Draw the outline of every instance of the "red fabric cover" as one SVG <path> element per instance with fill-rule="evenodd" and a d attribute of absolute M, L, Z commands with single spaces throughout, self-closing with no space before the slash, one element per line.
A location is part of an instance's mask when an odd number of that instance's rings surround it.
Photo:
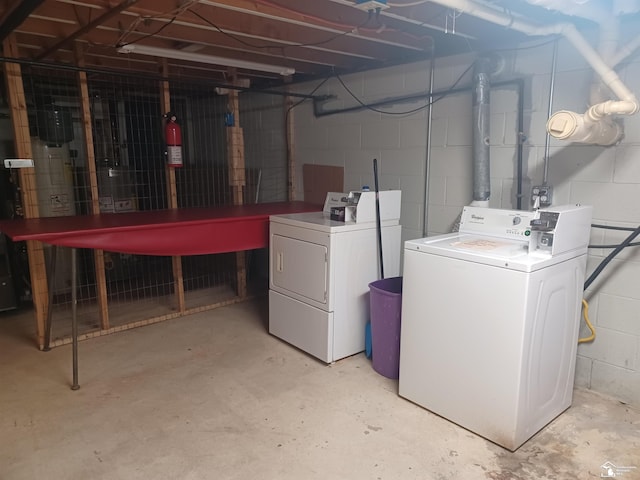
<path fill-rule="evenodd" d="M 301 202 L 281 202 L 235 206 L 180 209 L 92 215 L 13 220 L 0 220 L 0 231 L 15 241 L 35 240 L 50 244 L 69 247 L 99 249 L 114 252 L 144 255 L 169 256 L 181 256 L 231 252 L 268 247 L 269 215 L 316 211 L 321 211 L 322 206 Z"/>

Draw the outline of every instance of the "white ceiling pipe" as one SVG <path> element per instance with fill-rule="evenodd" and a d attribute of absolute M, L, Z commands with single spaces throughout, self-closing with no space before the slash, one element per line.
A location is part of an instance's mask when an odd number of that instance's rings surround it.
<path fill-rule="evenodd" d="M 561 34 L 575 47 L 600 77 L 604 84 L 618 97 L 619 101 L 609 101 L 604 104 L 591 107 L 588 112 L 582 115 L 573 112 L 568 116 L 563 111 L 557 119 L 551 118 L 547 124 L 551 135 L 568 140 L 573 140 L 572 135 L 576 134 L 575 141 L 584 141 L 583 138 L 591 139 L 592 135 L 587 135 L 584 131 L 600 130 L 608 133 L 593 135 L 601 139 L 598 143 L 602 145 L 610 145 L 616 142 L 622 135 L 620 127 L 614 122 L 607 118 L 606 124 L 598 127 L 594 126 L 603 115 L 626 114 L 635 114 L 640 110 L 640 106 L 635 96 L 623 83 L 615 71 L 611 68 L 607 64 L 578 31 L 574 25 L 565 23 L 548 26 L 541 26 L 533 25 L 524 20 L 475 2 L 471 0 L 431 0 L 435 3 L 458 10 L 463 13 L 534 36 L 540 35 Z M 612 131 L 617 132 L 615 135 L 608 132 Z"/>
<path fill-rule="evenodd" d="M 598 47 L 597 51 L 600 57 L 606 60 L 608 65 L 611 67 L 610 59 L 614 56 L 617 51 L 619 42 L 620 21 L 618 17 L 610 16 L 600 24 Z M 598 76 L 594 74 L 590 90 L 589 104 L 594 105 L 610 100 L 610 91 L 602 82 Z"/>
<path fill-rule="evenodd" d="M 620 100 L 637 101 L 634 95 L 622 82 L 618 76 L 597 53 L 572 24 L 565 23 L 548 26 L 538 26 L 483 5 L 478 4 L 470 0 L 431 0 L 441 5 L 456 9 L 463 13 L 513 29 L 532 36 L 559 34 L 563 35 L 569 40 L 601 78 Z"/>
<path fill-rule="evenodd" d="M 607 85 L 620 100 L 630 102 L 635 104 L 635 109 L 629 113 L 636 113 L 639 109 L 637 100 L 634 94 L 625 86 L 620 78 L 617 74 L 598 54 L 577 30 L 572 24 L 565 24 L 560 32 L 569 40 L 596 72 L 600 77 L 605 85 Z"/>
<path fill-rule="evenodd" d="M 611 12 L 599 5 L 592 2 L 591 3 L 584 1 L 578 2 L 574 0 L 527 0 L 528 3 L 548 9 L 557 11 L 561 13 L 578 17 L 593 21 L 598 23 L 612 14 Z"/>
<path fill-rule="evenodd" d="M 616 66 L 637 50 L 640 46 L 640 35 L 633 38 L 630 42 L 620 48 L 616 54 L 609 60 L 610 65 L 612 68 Z"/>

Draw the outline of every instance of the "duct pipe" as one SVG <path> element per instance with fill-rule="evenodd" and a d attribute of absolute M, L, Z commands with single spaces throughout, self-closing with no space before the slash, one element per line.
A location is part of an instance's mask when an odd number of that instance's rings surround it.
<path fill-rule="evenodd" d="M 490 79 L 491 60 L 487 57 L 482 57 L 475 61 L 473 80 L 474 87 L 473 92 L 473 198 L 472 205 L 488 207 L 490 194 Z"/>

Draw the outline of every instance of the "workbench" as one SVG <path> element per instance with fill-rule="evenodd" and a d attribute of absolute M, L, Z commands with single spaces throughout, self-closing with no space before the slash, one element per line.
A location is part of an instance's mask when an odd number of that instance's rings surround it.
<path fill-rule="evenodd" d="M 269 247 L 269 216 L 322 210 L 321 206 L 303 202 L 277 202 L 235 206 L 190 208 L 74 216 L 5 220 L 0 220 L 0 231 L 15 241 L 39 241 L 57 247 L 71 248 L 72 293 L 72 312 L 73 390 L 78 389 L 78 356 L 77 352 L 78 336 L 76 307 L 77 303 L 76 252 L 77 248 L 96 249 L 119 253 L 160 256 L 182 256 L 237 252 Z M 52 288 L 49 288 L 49 301 L 46 330 L 45 350 L 49 349 L 51 322 Z M 54 250 L 52 258 L 57 258 Z"/>

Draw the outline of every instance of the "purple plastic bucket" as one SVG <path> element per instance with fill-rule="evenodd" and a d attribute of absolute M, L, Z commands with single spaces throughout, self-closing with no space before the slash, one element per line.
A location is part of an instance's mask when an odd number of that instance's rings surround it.
<path fill-rule="evenodd" d="M 402 277 L 392 277 L 369 283 L 370 293 L 370 307 L 372 350 L 372 366 L 375 371 L 388 378 L 395 379 L 399 377 L 400 338 L 402 293 Z"/>

